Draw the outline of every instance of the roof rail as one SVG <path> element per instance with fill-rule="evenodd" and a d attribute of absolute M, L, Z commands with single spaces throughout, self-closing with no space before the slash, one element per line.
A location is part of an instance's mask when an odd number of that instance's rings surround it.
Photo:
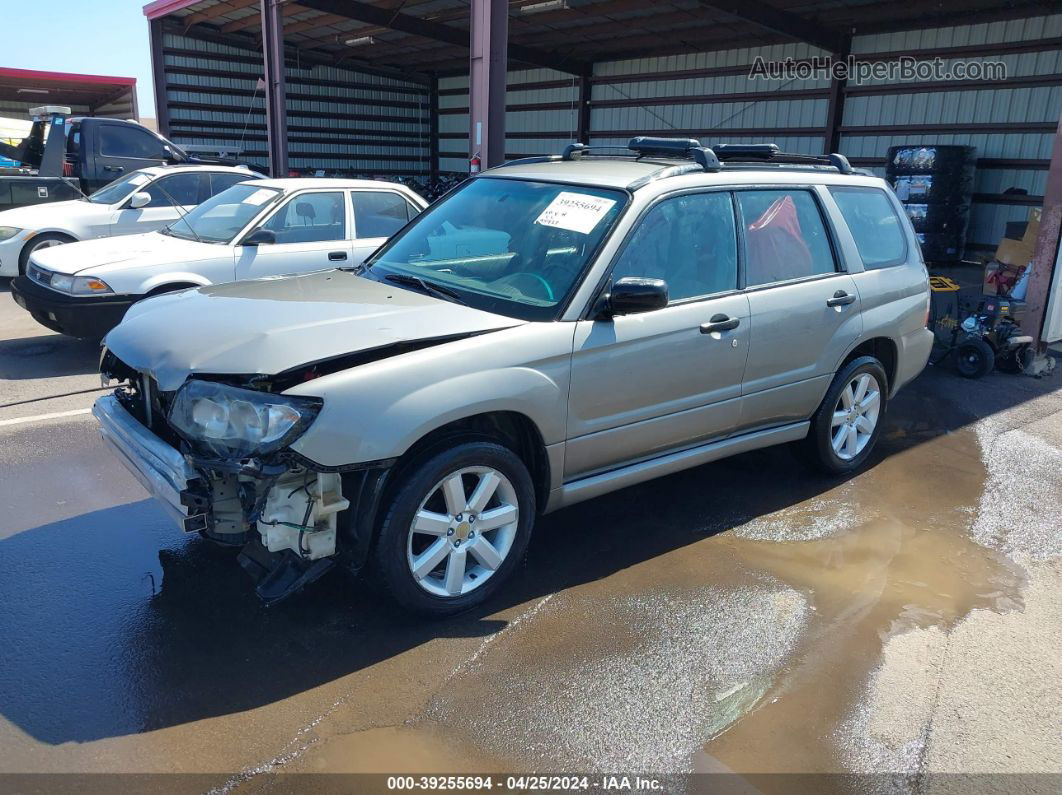
<path fill-rule="evenodd" d="M 713 172 L 721 170 L 722 166 L 716 154 L 709 148 L 703 147 L 697 139 L 689 139 L 643 136 L 637 136 L 630 139 L 627 148 L 637 154 L 639 158 L 653 156 L 675 158 L 690 158 L 699 165 L 704 172 Z"/>
<path fill-rule="evenodd" d="M 853 169 L 846 157 L 835 153 L 823 156 L 782 152 L 776 144 L 766 143 L 764 144 L 717 144 L 711 148 L 720 160 L 726 162 L 769 162 L 783 164 L 822 166 L 832 166 L 843 174 L 854 174 Z"/>

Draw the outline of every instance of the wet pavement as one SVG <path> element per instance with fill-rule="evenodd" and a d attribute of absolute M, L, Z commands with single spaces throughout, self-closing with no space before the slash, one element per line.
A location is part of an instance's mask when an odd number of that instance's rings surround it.
<path fill-rule="evenodd" d="M 1062 383 L 994 374 L 979 383 L 960 379 L 946 366 L 926 372 L 891 404 L 883 437 L 867 469 L 851 481 L 830 480 L 807 471 L 787 449 L 760 450 L 626 490 L 540 519 L 524 566 L 503 595 L 480 611 L 444 622 L 424 623 L 404 617 L 366 587 L 334 572 L 290 602 L 265 610 L 229 550 L 180 534 L 98 441 L 91 417 L 32 418 L 88 407 L 94 395 L 47 399 L 83 377 L 68 360 L 15 362 L 16 341 L 0 339 L 0 405 L 13 393 L 34 399 L 0 416 L 28 419 L 0 429 L 0 772 L 69 771 L 193 772 L 210 774 L 203 787 L 265 787 L 262 772 L 549 771 L 925 772 L 939 758 L 963 770 L 956 748 L 975 741 L 957 732 L 946 749 L 933 742 L 932 717 L 948 732 L 945 707 L 979 668 L 943 642 L 1015 636 L 1011 659 L 1025 655 L 1043 670 L 1057 657 L 1058 635 L 1030 625 L 972 628 L 980 621 L 1056 621 L 1047 605 L 1062 603 L 1057 474 L 1062 438 Z M 995 726 L 1001 743 L 1032 772 L 1058 767 L 1057 743 L 1027 744 L 1020 721 L 1044 720 L 1018 693 L 1014 723 Z M 0 329 L 11 336 L 15 324 L 0 306 Z M 1048 717 L 1062 701 L 1039 695 Z M 71 346 L 38 330 L 45 346 Z"/>

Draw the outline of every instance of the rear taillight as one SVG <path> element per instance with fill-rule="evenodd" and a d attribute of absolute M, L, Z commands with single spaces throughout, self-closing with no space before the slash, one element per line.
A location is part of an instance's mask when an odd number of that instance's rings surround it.
<path fill-rule="evenodd" d="M 63 177 L 74 177 L 74 165 L 69 162 L 63 162 Z"/>

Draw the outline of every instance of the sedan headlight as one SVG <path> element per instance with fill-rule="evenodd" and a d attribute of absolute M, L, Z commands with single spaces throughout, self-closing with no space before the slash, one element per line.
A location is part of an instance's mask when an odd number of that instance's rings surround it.
<path fill-rule="evenodd" d="M 24 230 L 20 228 L 5 226 L 0 226 L 0 241 L 4 241 L 14 237 Z"/>
<path fill-rule="evenodd" d="M 286 396 L 235 387 L 197 379 L 189 379 L 177 392 L 168 417 L 170 425 L 196 449 L 213 458 L 242 460 L 253 455 L 264 455 L 287 447 L 304 432 L 319 412 L 322 402 L 316 398 Z"/>
<path fill-rule="evenodd" d="M 66 274 L 54 273 L 48 285 L 56 290 L 73 295 L 97 295 L 114 293 L 112 289 L 103 280 L 89 276 L 74 276 Z"/>

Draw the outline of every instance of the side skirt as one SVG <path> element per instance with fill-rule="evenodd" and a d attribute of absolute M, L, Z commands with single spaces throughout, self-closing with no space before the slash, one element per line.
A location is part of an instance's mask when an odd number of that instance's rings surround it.
<path fill-rule="evenodd" d="M 806 437 L 811 422 L 803 421 L 783 426 L 761 430 L 697 446 L 573 481 L 553 490 L 545 512 L 569 506 L 623 488 L 733 455 L 761 448 L 800 440 Z"/>

